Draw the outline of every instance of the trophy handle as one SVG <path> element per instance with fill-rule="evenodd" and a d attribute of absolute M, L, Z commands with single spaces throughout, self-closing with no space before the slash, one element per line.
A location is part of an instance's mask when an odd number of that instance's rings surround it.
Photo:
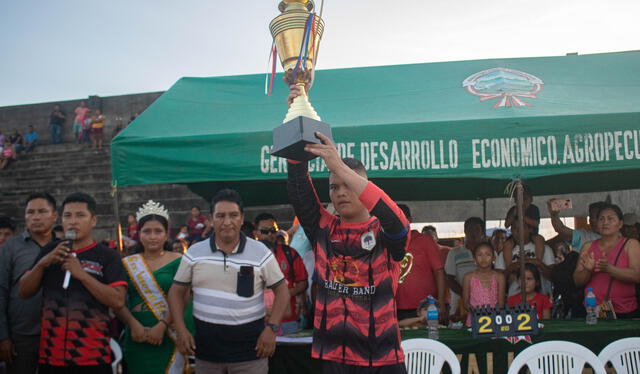
<path fill-rule="evenodd" d="M 402 284 L 405 280 L 408 275 L 411 271 L 413 264 L 414 256 L 410 253 L 406 253 L 401 262 L 401 273 L 398 282 L 400 284 Z"/>

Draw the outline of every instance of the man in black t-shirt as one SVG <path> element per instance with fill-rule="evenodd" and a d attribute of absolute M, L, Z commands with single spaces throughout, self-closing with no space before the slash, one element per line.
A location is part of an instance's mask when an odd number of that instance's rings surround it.
<path fill-rule="evenodd" d="M 61 110 L 59 105 L 54 105 L 52 113 L 50 115 L 49 128 L 50 126 L 52 144 L 60 144 L 63 134 L 63 126 L 66 119 L 66 115 L 64 111 Z"/>
<path fill-rule="evenodd" d="M 43 312 L 39 356 L 39 374 L 62 373 L 79 373 L 104 374 L 111 373 L 111 351 L 109 346 L 108 315 L 108 307 L 118 311 L 124 305 L 126 286 L 124 270 L 117 252 L 94 241 L 92 235 L 92 230 L 96 223 L 95 209 L 97 204 L 93 198 L 83 193 L 75 193 L 68 196 L 62 204 L 62 222 L 65 232 L 74 231 L 77 237 L 72 241 L 65 240 L 53 242 L 43 248 L 33 267 L 20 278 L 20 296 L 24 298 L 33 295 L 42 287 L 43 299 Z M 71 273 L 68 288 L 63 287 L 66 272 Z"/>

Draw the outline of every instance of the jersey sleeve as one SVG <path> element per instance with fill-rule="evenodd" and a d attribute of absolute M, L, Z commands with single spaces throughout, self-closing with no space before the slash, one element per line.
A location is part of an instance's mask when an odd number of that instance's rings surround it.
<path fill-rule="evenodd" d="M 316 239 L 315 235 L 319 227 L 323 208 L 318 197 L 308 172 L 308 163 L 289 160 L 288 165 L 288 174 L 287 187 L 289 199 L 304 231 L 307 237 L 314 248 Z"/>
<path fill-rule="evenodd" d="M 126 289 L 128 285 L 126 281 L 126 277 L 125 272 L 119 253 L 115 250 L 108 248 L 103 249 L 107 254 L 104 261 L 103 268 L 103 276 L 104 284 L 111 286 L 124 286 Z"/>
<path fill-rule="evenodd" d="M 360 200 L 373 216 L 377 217 L 382 227 L 382 236 L 387 248 L 389 249 L 391 256 L 395 261 L 401 261 L 405 254 L 406 246 L 408 242 L 409 223 L 403 212 L 389 196 L 372 182 L 369 182 L 365 189 L 359 197 Z"/>

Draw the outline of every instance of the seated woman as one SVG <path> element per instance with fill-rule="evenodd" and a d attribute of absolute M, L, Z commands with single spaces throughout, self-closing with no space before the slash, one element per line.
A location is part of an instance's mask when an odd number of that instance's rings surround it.
<path fill-rule="evenodd" d="M 13 162 L 17 159 L 17 154 L 15 146 L 10 142 L 9 138 L 5 138 L 4 145 L 1 153 L 0 154 L 0 169 L 5 169 Z"/>
<path fill-rule="evenodd" d="M 602 237 L 594 241 L 585 243 L 580 254 L 580 259 L 573 274 L 574 281 L 578 287 L 586 285 L 585 289 L 592 288 L 599 305 L 608 298 L 612 301 L 613 308 L 618 318 L 629 318 L 640 317 L 636 292 L 636 284 L 640 283 L 640 243 L 635 239 L 629 239 L 622 236 L 621 231 L 623 224 L 623 213 L 617 205 L 608 205 L 601 209 L 597 216 L 597 228 Z"/>

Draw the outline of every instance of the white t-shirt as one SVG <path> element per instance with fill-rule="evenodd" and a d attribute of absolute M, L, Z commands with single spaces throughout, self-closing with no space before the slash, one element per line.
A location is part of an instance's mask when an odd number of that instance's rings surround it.
<path fill-rule="evenodd" d="M 462 286 L 464 275 L 476 269 L 477 267 L 475 260 L 471 251 L 464 246 L 459 246 L 450 250 L 447 256 L 444 269 L 446 274 L 449 275 L 455 276 L 457 282 Z"/>
<path fill-rule="evenodd" d="M 555 257 L 552 250 L 549 246 L 545 245 L 542 263 L 546 265 L 551 265 L 555 264 Z M 551 281 L 545 278 L 541 275 L 541 293 L 548 295 L 552 294 L 553 287 Z M 508 295 L 509 297 L 520 292 L 520 285 L 517 278 L 514 278 L 509 284 Z M 536 258 L 535 245 L 532 241 L 524 245 L 525 254 L 527 258 Z M 495 269 L 505 270 L 506 268 L 503 252 L 496 258 Z M 517 244 L 512 251 L 512 263 L 519 260 L 520 247 Z"/>

